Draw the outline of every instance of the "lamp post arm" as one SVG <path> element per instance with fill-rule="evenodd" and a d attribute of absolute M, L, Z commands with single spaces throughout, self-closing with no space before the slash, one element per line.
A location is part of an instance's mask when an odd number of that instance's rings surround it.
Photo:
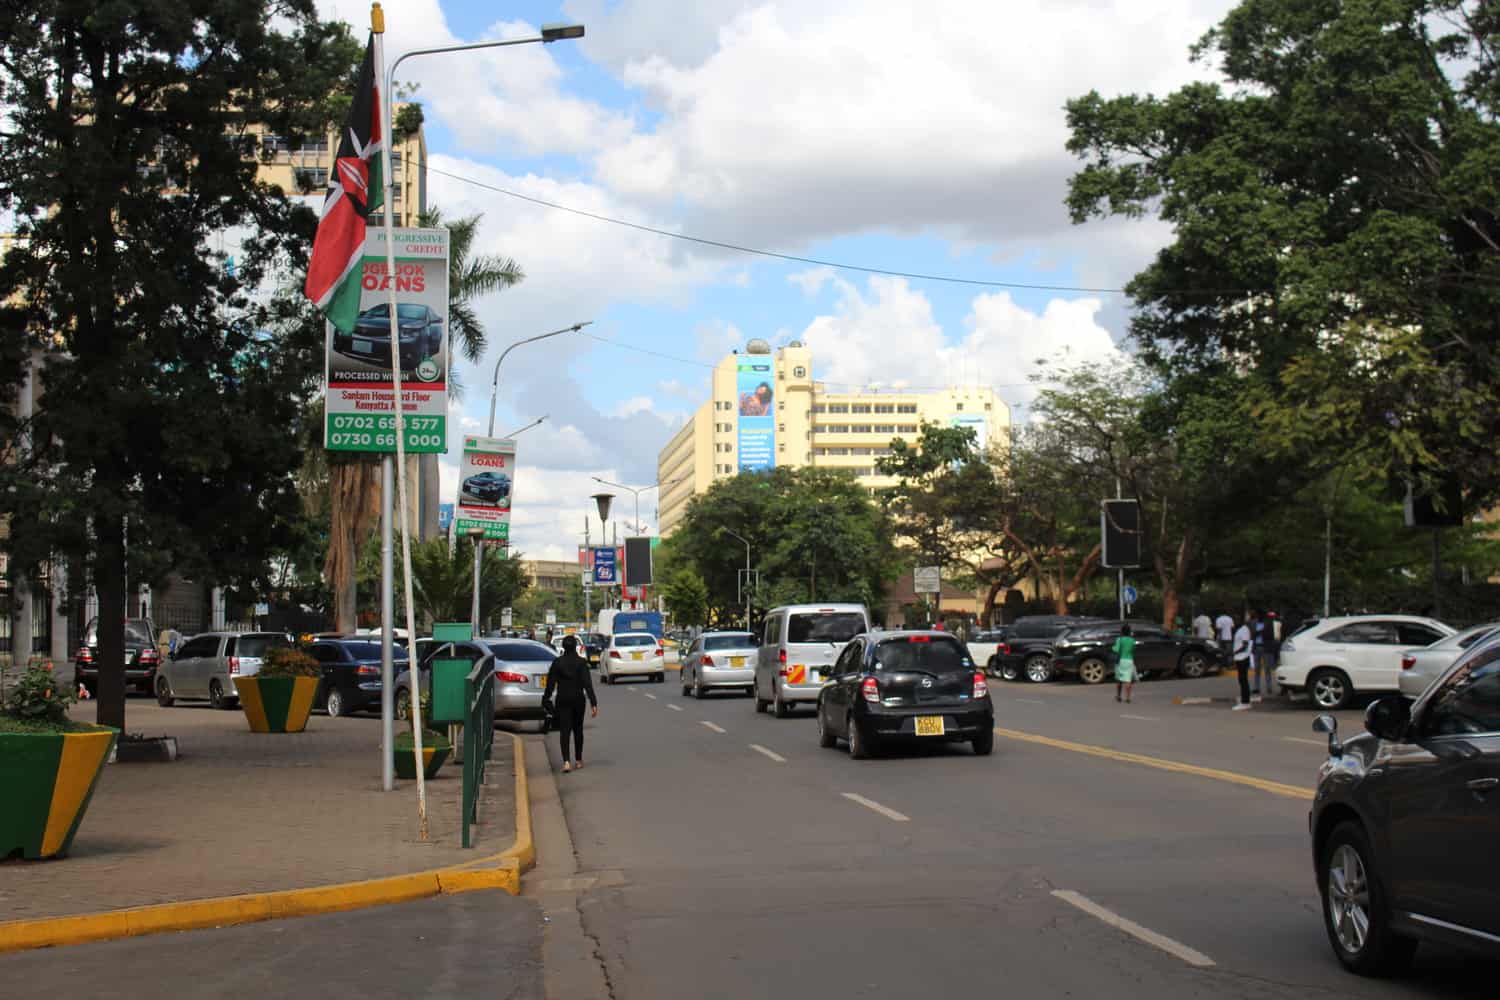
<path fill-rule="evenodd" d="M 576 332 L 585 326 L 590 325 L 592 321 L 586 321 L 563 328 L 520 340 L 511 344 L 502 352 L 495 365 L 492 377 L 492 392 L 490 404 L 487 436 L 493 437 L 498 387 L 498 377 L 501 365 L 510 352 L 520 346 L 569 332 Z"/>

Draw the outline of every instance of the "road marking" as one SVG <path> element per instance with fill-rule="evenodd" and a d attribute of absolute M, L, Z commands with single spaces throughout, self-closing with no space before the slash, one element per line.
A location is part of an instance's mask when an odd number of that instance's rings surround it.
<path fill-rule="evenodd" d="M 682 707 L 679 705 L 671 703 L 668 703 L 667 707 L 672 710 L 679 711 L 683 711 Z"/>
<path fill-rule="evenodd" d="M 1156 717 L 1148 717 L 1139 715 L 1127 714 L 1123 714 L 1119 717 L 1126 719 L 1141 721 L 1161 721 Z"/>
<path fill-rule="evenodd" d="M 1314 798 L 1313 790 L 1305 787 L 1251 777 L 1233 772 L 1204 767 L 1101 747 L 1061 740 L 1026 732 L 996 728 L 996 734 L 1009 739 L 1022 741 L 1177 773 L 1189 774 L 1258 789 L 1278 796 L 1306 800 Z"/>
<path fill-rule="evenodd" d="M 763 746 L 756 744 L 749 744 L 751 749 L 779 763 L 786 763 L 786 758 L 774 752 Z"/>
<path fill-rule="evenodd" d="M 1045 700 L 1033 699 L 1016 698 L 1012 700 L 1018 703 L 1022 703 L 1038 705 L 1042 705 L 1046 704 Z"/>
<path fill-rule="evenodd" d="M 700 721 L 700 724 L 713 731 L 720 734 L 725 734 L 727 731 L 714 723 L 709 721 Z"/>
<path fill-rule="evenodd" d="M 1215 967 L 1216 963 L 1209 957 L 1173 939 L 1157 933 L 1113 912 L 1072 890 L 1053 890 L 1052 895 L 1087 913 L 1105 923 L 1163 951 L 1190 965 L 1201 968 Z"/>
<path fill-rule="evenodd" d="M 903 814 L 855 793 L 843 792 L 842 796 L 886 817 L 897 822 L 909 822 L 909 817 Z"/>
<path fill-rule="evenodd" d="M 645 697 L 651 700 L 658 700 L 656 695 L 649 693 L 644 693 Z"/>
<path fill-rule="evenodd" d="M 1327 744 L 1326 740 L 1286 736 L 1281 738 L 1285 741 L 1308 744 L 1326 748 Z"/>

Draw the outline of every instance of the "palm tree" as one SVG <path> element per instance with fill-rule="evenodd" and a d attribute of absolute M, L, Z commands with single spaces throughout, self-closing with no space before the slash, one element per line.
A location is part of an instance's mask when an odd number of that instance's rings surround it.
<path fill-rule="evenodd" d="M 379 464 L 374 455 L 339 453 L 327 455 L 330 514 L 330 541 L 323 574 L 333 592 L 336 626 L 341 631 L 351 631 L 357 624 L 355 568 L 360 550 L 378 524 Z M 524 280 L 524 272 L 513 258 L 472 253 L 482 215 L 477 214 L 448 221 L 436 206 L 419 214 L 418 225 L 425 227 L 447 226 L 450 235 L 449 324 L 450 348 L 458 350 L 471 362 L 478 362 L 486 345 L 486 333 L 474 310 L 475 299 L 490 293 L 503 290 Z M 419 459 L 423 489 L 423 508 L 436 511 L 438 498 L 438 456 L 422 455 Z M 450 389 L 457 396 L 459 388 L 450 357 Z"/>

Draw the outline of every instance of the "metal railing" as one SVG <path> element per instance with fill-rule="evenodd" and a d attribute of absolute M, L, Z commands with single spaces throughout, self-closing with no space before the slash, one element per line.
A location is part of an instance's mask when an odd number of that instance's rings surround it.
<path fill-rule="evenodd" d="M 486 656 L 477 662 L 465 679 L 465 716 L 463 734 L 462 847 L 472 847 L 470 826 L 477 821 L 480 790 L 484 780 L 486 765 L 492 751 L 494 735 L 494 662 L 492 656 Z"/>

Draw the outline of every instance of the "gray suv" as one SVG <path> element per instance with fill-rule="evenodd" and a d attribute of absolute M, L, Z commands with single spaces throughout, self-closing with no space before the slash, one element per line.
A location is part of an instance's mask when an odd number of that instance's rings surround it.
<path fill-rule="evenodd" d="M 242 633 L 212 632 L 198 635 L 186 640 L 158 671 L 155 681 L 155 692 L 159 705 L 169 707 L 178 699 L 207 699 L 214 708 L 231 709 L 239 703 L 233 678 L 253 675 L 259 671 L 265 653 L 272 648 L 293 646 L 292 637 L 281 633 L 259 632 Z"/>
<path fill-rule="evenodd" d="M 1366 976 L 1394 972 L 1409 962 L 1420 941 L 1436 941 L 1500 959 L 1500 866 L 1493 863 L 1494 848 L 1500 843 L 1500 634 L 1473 644 L 1412 706 L 1400 695 L 1387 695 L 1367 707 L 1364 733 L 1340 744 L 1333 715 L 1318 716 L 1313 729 L 1329 735 L 1329 758 L 1323 763 L 1310 820 L 1312 850 L 1326 931 L 1336 957 L 1347 969 Z"/>

